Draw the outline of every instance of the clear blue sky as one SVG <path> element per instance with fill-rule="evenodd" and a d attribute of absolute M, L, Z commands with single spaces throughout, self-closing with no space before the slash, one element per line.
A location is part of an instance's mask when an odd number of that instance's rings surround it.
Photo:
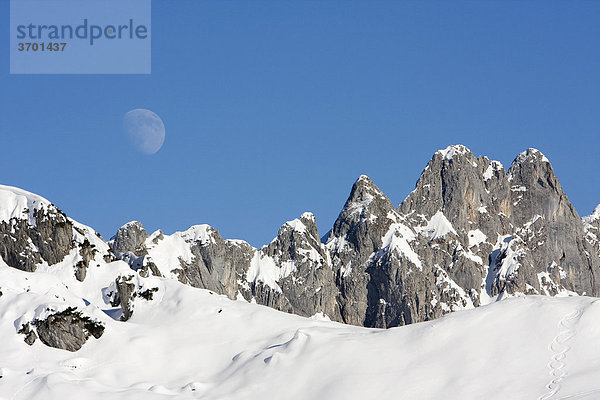
<path fill-rule="evenodd" d="M 1 183 L 18 186 L 45 196 L 74 218 L 97 229 L 107 239 L 125 222 L 137 218 L 151 231 L 159 228 L 168 233 L 201 223 L 213 224 L 225 238 L 242 238 L 257 246 L 269 242 L 281 224 L 307 211 L 314 211 L 322 235 L 331 227 L 358 175 L 365 173 L 397 204 L 408 194 L 435 150 L 457 142 L 507 165 L 526 147 L 537 147 L 549 157 L 567 193 L 581 215 L 589 214 L 600 199 L 600 2 L 511 1 L 427 2 L 281 2 L 152 0 L 152 74 L 146 76 L 8 75 L 8 1 L 3 1 L 0 87 Z M 121 130 L 122 115 L 133 108 L 149 108 L 162 117 L 167 131 L 164 147 L 152 157 L 135 152 L 129 146 Z"/>

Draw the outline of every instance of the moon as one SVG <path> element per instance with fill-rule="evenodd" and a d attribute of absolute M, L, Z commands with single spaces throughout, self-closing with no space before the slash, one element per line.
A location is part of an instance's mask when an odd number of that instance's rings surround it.
<path fill-rule="evenodd" d="M 152 111 L 145 109 L 134 109 L 125 114 L 123 120 L 123 128 L 130 141 L 137 151 L 149 155 L 154 154 L 160 150 L 165 140 L 165 127 L 160 117 Z"/>

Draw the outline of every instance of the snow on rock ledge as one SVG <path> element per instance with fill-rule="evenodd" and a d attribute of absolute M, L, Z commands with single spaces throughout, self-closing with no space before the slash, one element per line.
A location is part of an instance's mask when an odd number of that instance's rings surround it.
<path fill-rule="evenodd" d="M 435 214 L 434 214 L 425 227 L 418 229 L 423 233 L 429 235 L 429 241 L 434 241 L 442 238 L 451 233 L 457 235 L 456 231 L 450 222 L 445 216 L 442 211 L 439 211 Z"/>

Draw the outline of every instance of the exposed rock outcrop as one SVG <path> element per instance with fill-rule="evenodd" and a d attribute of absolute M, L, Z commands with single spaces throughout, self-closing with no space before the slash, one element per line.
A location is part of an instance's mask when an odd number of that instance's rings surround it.
<path fill-rule="evenodd" d="M 19 329 L 18 333 L 21 334 L 25 335 L 25 336 L 24 340 L 26 344 L 30 345 L 30 346 L 34 344 L 38 337 L 37 336 L 35 332 L 31 327 L 30 323 L 26 323 Z"/>
<path fill-rule="evenodd" d="M 50 265 L 60 262 L 73 248 L 73 225 L 60 210 L 51 204 L 38 209 L 23 209 L 21 218 L 13 217 L 8 220 L 0 221 L 0 255 L 9 266 L 29 272 L 35 271 L 37 265 L 44 262 Z M 32 214 L 31 218 L 28 214 Z"/>
<path fill-rule="evenodd" d="M 149 236 L 147 232 L 143 227 L 141 223 L 137 221 L 131 221 L 121 227 L 108 243 L 112 251 L 117 254 L 124 254 L 130 252 L 139 257 L 147 253 L 146 252 L 144 242 Z"/>
<path fill-rule="evenodd" d="M 73 352 L 79 350 L 86 342 L 91 335 L 98 340 L 103 334 L 105 329 L 103 324 L 84 315 L 74 307 L 69 307 L 62 311 L 53 313 L 41 319 L 35 319 L 30 323 L 26 323 L 22 325 L 18 332 L 25 335 L 24 341 L 31 346 L 39 336 L 41 342 L 50 347 L 61 349 Z"/>
<path fill-rule="evenodd" d="M 120 306 L 122 312 L 120 318 L 121 321 L 126 321 L 130 319 L 134 311 L 134 301 L 138 298 L 148 301 L 153 300 L 154 293 L 158 291 L 158 287 L 145 287 L 140 280 L 140 279 L 133 274 L 130 275 L 117 277 L 112 285 L 105 289 L 105 293 L 110 302 L 113 307 Z"/>

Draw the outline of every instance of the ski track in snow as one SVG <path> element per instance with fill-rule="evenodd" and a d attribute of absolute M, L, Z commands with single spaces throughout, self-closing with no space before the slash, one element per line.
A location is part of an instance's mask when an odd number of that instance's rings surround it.
<path fill-rule="evenodd" d="M 554 338 L 548 348 L 554 353 L 550 361 L 547 365 L 550 370 L 550 375 L 552 378 L 546 387 L 548 391 L 537 399 L 539 400 L 548 400 L 555 396 L 559 391 L 561 387 L 561 381 L 567 376 L 566 365 L 566 353 L 572 348 L 566 343 L 576 335 L 575 326 L 581 317 L 583 312 L 582 308 L 579 308 L 574 311 L 564 316 L 558 323 L 558 327 L 562 329 Z"/>

